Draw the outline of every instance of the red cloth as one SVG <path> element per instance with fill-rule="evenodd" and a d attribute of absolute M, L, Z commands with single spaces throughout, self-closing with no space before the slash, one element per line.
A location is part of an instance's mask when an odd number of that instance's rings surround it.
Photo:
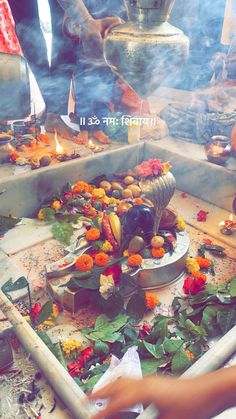
<path fill-rule="evenodd" d="M 0 0 L 0 52 L 10 53 L 14 54 L 18 54 L 22 55 L 22 53 L 19 42 L 16 35 L 14 22 L 8 3 L 6 0 Z"/>

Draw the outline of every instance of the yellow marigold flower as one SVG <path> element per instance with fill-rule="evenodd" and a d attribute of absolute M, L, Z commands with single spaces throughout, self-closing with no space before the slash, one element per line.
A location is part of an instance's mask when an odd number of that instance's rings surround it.
<path fill-rule="evenodd" d="M 146 307 L 149 309 L 153 309 L 157 305 L 159 301 L 157 296 L 156 295 L 152 293 L 147 292 L 145 293 Z"/>
<path fill-rule="evenodd" d="M 106 196 L 103 200 L 103 202 L 107 205 L 116 204 L 114 205 L 119 205 L 121 201 L 122 200 L 117 199 L 113 197 L 108 197 Z"/>
<path fill-rule="evenodd" d="M 74 352 L 79 355 L 81 351 L 83 346 L 81 342 L 77 341 L 74 339 L 66 339 L 66 340 L 62 342 L 61 346 L 63 351 L 67 358 L 73 358 L 73 352 Z"/>
<path fill-rule="evenodd" d="M 186 224 L 183 218 L 184 217 L 178 216 L 177 215 L 176 222 L 176 229 L 179 231 L 184 231 L 186 228 Z"/>
<path fill-rule="evenodd" d="M 200 270 L 199 264 L 197 262 L 194 258 L 186 258 L 185 262 L 186 264 L 186 268 L 189 273 L 195 272 Z"/>
<path fill-rule="evenodd" d="M 37 218 L 41 221 L 45 220 L 44 219 L 44 213 L 42 209 L 40 209 L 37 215 Z"/>
<path fill-rule="evenodd" d="M 102 188 L 95 188 L 94 190 L 93 188 L 92 196 L 97 199 L 100 199 L 106 196 L 105 190 Z"/>
<path fill-rule="evenodd" d="M 52 202 L 51 207 L 53 209 L 56 211 L 60 210 L 60 209 L 62 206 L 60 201 L 58 200 L 56 200 Z"/>
<path fill-rule="evenodd" d="M 113 247 L 109 241 L 107 240 L 106 240 L 101 247 L 101 250 L 106 253 L 112 252 L 113 251 Z"/>
<path fill-rule="evenodd" d="M 123 251 L 123 256 L 125 257 L 129 257 L 129 253 L 128 249 L 127 249 Z"/>
<path fill-rule="evenodd" d="M 162 174 L 165 175 L 167 174 L 172 167 L 169 161 L 167 162 L 162 163 L 163 169 Z"/>
<path fill-rule="evenodd" d="M 52 315 L 55 319 L 59 314 L 59 309 L 57 304 L 53 303 Z"/>

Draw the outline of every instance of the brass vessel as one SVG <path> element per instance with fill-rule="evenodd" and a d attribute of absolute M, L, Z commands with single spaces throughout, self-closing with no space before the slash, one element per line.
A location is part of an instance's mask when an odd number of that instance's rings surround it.
<path fill-rule="evenodd" d="M 115 73 L 125 81 L 143 98 L 150 96 L 160 85 L 176 78 L 176 74 L 187 57 L 189 48 L 189 41 L 182 31 L 168 23 L 167 21 L 175 0 L 125 0 L 128 18 L 128 22 L 114 27 L 109 31 L 104 41 L 104 56 L 107 63 Z"/>

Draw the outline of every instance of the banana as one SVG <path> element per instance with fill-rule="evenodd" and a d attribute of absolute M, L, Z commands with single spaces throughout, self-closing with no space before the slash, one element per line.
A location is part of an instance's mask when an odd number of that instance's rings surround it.
<path fill-rule="evenodd" d="M 112 231 L 113 234 L 115 238 L 119 245 L 120 245 L 121 237 L 121 223 L 119 217 L 113 212 L 109 214 L 109 221 Z"/>

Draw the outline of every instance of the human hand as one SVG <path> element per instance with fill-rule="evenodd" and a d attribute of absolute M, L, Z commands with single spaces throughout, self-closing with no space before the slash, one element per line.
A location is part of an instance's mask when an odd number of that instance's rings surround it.
<path fill-rule="evenodd" d="M 80 38 L 82 42 L 84 48 L 89 56 L 94 57 L 98 57 L 103 55 L 103 40 L 106 35 L 108 31 L 111 27 L 122 23 L 122 20 L 118 17 L 108 17 L 101 19 L 96 19 L 90 18 L 85 21 L 81 28 L 80 34 Z"/>
<path fill-rule="evenodd" d="M 141 380 L 125 379 L 120 379 L 98 391 L 88 396 L 90 400 L 104 399 L 109 398 L 108 406 L 105 409 L 94 416 L 94 419 L 99 419 L 106 418 L 110 415 L 140 403 L 146 405 L 153 403 L 157 408 L 160 414 L 159 419 L 181 419 L 185 418 L 192 419 L 209 419 L 217 413 L 217 409 L 215 397 L 209 390 L 209 384 L 205 377 L 201 377 L 193 379 L 179 379 L 167 377 L 150 376 Z"/>

